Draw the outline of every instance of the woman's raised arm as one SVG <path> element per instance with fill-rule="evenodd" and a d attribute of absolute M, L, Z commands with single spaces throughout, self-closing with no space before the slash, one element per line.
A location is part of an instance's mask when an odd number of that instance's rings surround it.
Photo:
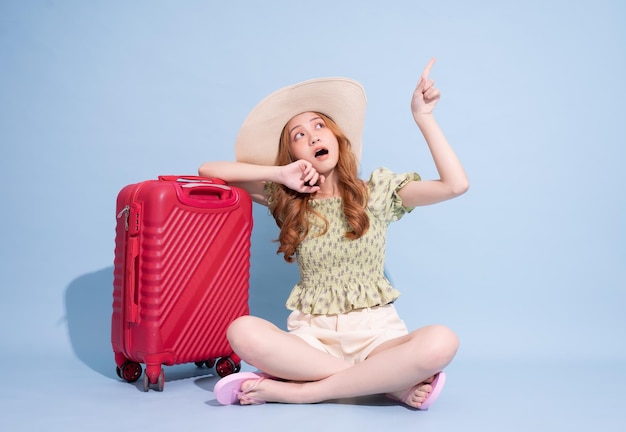
<path fill-rule="evenodd" d="M 416 181 L 410 182 L 398 192 L 405 206 L 409 207 L 433 204 L 456 197 L 466 192 L 469 187 L 469 181 L 462 165 L 434 118 L 432 112 L 440 97 L 440 92 L 434 85 L 434 81 L 428 77 L 435 59 L 432 59 L 424 69 L 413 95 L 411 106 L 414 119 L 424 137 L 432 156 L 440 178 L 436 180 Z"/>

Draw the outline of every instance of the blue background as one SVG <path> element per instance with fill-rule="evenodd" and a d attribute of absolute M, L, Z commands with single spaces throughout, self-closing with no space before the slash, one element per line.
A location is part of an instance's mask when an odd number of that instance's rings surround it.
<path fill-rule="evenodd" d="M 299 422 L 302 416 L 334 416 L 336 423 L 386 424 L 391 417 L 423 429 L 512 430 L 516 427 L 617 430 L 626 423 L 623 413 L 626 351 L 626 191 L 624 121 L 626 117 L 626 8 L 621 1 L 336 1 L 303 2 L 203 1 L 0 1 L 0 167 L 5 185 L 0 189 L 2 240 L 0 322 L 0 429 L 32 430 L 37 424 L 130 430 L 134 421 L 157 429 L 169 424 L 198 429 L 209 420 L 238 430 L 231 415 L 240 407 L 214 409 L 213 381 L 184 366 L 170 368 L 165 392 L 144 394 L 116 380 L 109 336 L 116 194 L 123 186 L 163 174 L 194 174 L 204 160 L 233 160 L 237 130 L 250 109 L 267 94 L 285 85 L 320 76 L 349 76 L 366 87 L 368 103 L 361 170 L 363 178 L 381 164 L 397 171 L 417 170 L 425 179 L 437 174 L 409 108 L 412 90 L 430 57 L 438 58 L 431 75 L 443 94 L 435 114 L 470 176 L 471 191 L 453 201 L 418 209 L 390 227 L 386 271 L 403 295 L 396 305 L 410 328 L 442 322 L 458 332 L 463 342 L 438 409 L 423 416 L 398 407 L 328 404 L 307 407 L 255 406 L 257 430 L 283 430 L 272 419 L 273 411 Z M 284 300 L 297 278 L 297 269 L 275 254 L 277 230 L 265 208 L 256 207 L 252 249 L 251 310 L 284 326 Z M 109 415 L 122 410 L 133 421 Z M 159 422 L 148 420 L 154 410 L 160 414 Z M 520 407 L 540 410 L 523 416 Z M 473 410 L 479 398 L 482 414 Z"/>

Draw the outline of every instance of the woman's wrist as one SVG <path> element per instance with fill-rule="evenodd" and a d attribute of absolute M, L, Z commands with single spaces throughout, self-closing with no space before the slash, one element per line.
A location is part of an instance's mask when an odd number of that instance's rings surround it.
<path fill-rule="evenodd" d="M 413 113 L 413 116 L 416 123 L 420 128 L 429 124 L 435 122 L 434 114 L 431 112 L 427 113 Z"/>

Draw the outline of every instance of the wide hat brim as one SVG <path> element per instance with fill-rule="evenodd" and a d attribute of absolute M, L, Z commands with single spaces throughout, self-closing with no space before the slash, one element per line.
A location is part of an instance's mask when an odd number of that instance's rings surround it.
<path fill-rule="evenodd" d="M 259 103 L 250 113 L 241 127 L 235 145 L 236 161 L 262 165 L 275 165 L 278 152 L 279 142 L 283 128 L 291 118 L 304 112 L 320 112 L 331 118 L 338 125 L 349 140 L 356 158 L 360 160 L 362 144 L 362 135 L 365 117 L 366 97 L 363 87 L 356 81 L 346 78 L 320 78 L 299 83 L 281 89 L 271 94 Z"/>

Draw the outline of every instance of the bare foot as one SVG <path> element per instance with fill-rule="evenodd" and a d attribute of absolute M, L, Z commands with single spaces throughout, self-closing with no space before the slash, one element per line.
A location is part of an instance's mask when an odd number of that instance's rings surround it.
<path fill-rule="evenodd" d="M 241 387 L 241 391 L 237 393 L 237 396 L 241 405 L 254 405 L 261 404 L 266 401 L 255 396 L 255 391 L 259 384 L 265 380 L 265 377 L 260 377 L 262 378 L 252 380 L 248 380 L 242 383 Z"/>
<path fill-rule="evenodd" d="M 241 390 L 238 394 L 238 398 L 241 405 L 259 404 L 265 402 L 290 403 L 294 404 L 315 403 L 322 401 L 310 390 L 304 393 L 304 387 L 315 385 L 315 382 L 299 382 L 287 381 L 270 378 L 254 379 L 244 381 L 241 386 Z"/>
<path fill-rule="evenodd" d="M 400 401 L 414 408 L 420 408 L 421 405 L 432 391 L 433 389 L 431 384 L 434 380 L 435 376 L 431 376 L 422 382 L 416 385 L 410 389 L 392 393 L 389 393 L 391 397 Z"/>
<path fill-rule="evenodd" d="M 241 390 L 238 394 L 238 398 L 241 405 L 247 405 L 258 404 L 266 402 L 273 402 L 294 403 L 294 398 L 293 392 L 297 387 L 298 384 L 287 382 L 264 378 L 248 380 L 242 383 Z"/>

